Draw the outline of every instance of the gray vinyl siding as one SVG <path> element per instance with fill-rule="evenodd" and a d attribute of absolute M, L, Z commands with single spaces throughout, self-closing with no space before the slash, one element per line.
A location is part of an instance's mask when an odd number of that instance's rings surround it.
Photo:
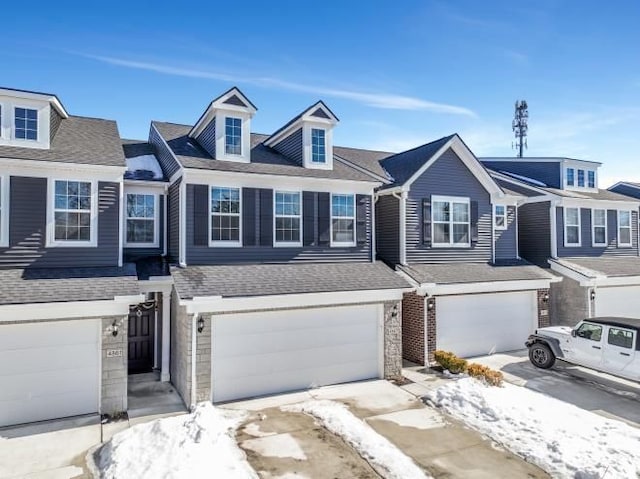
<path fill-rule="evenodd" d="M 548 268 L 549 266 L 547 261 L 551 255 L 551 236 L 550 213 L 550 202 L 541 202 L 522 205 L 518 210 L 518 224 L 519 252 L 521 257 L 536 265 Z"/>
<path fill-rule="evenodd" d="M 0 267 L 74 267 L 117 266 L 119 258 L 119 183 L 98 182 L 98 216 L 97 247 L 46 247 L 47 191 L 47 178 L 22 177 L 12 176 L 10 179 L 9 248 L 0 248 Z"/>
<path fill-rule="evenodd" d="M 399 200 L 391 195 L 380 196 L 376 204 L 376 246 L 378 258 L 392 265 L 399 263 L 399 221 L 400 219 Z"/>
<path fill-rule="evenodd" d="M 55 108 L 51 107 L 50 110 L 50 141 L 53 140 L 63 119 Z"/>
<path fill-rule="evenodd" d="M 161 256 L 164 252 L 164 246 L 166 233 L 165 230 L 165 207 L 166 195 L 159 195 L 159 201 L 158 210 L 159 218 L 159 226 L 158 230 L 159 238 L 159 246 L 156 248 L 124 248 L 124 258 L 125 262 L 135 261 L 142 258 L 157 256 Z M 125 220 L 125 229 L 126 227 L 126 218 Z M 125 239 L 126 237 L 126 230 L 125 232 Z"/>
<path fill-rule="evenodd" d="M 473 174 L 452 150 L 448 150 L 420 177 L 411 185 L 406 204 L 406 255 L 408 263 L 482 262 L 490 262 L 492 258 L 492 236 L 491 232 L 492 208 L 489 194 Z M 434 196 L 432 195 L 465 197 L 478 203 L 478 242 L 467 248 L 448 248 L 432 247 L 423 243 L 422 232 L 422 200 Z"/>
<path fill-rule="evenodd" d="M 295 161 L 301 165 L 303 161 L 303 140 L 302 127 L 278 143 L 273 146 L 274 149 L 285 156 Z"/>
<path fill-rule="evenodd" d="M 168 230 L 167 234 L 168 244 L 168 254 L 170 261 L 177 263 L 179 260 L 179 238 L 180 230 L 179 226 L 180 222 L 180 185 L 182 180 L 180 177 L 176 182 L 169 186 L 167 198 L 168 202 L 167 206 L 168 210 Z"/>
<path fill-rule="evenodd" d="M 180 168 L 180 166 L 173 156 L 152 124 L 150 128 L 149 137 L 149 143 L 154 146 L 155 154 L 166 177 L 171 178 Z"/>
<path fill-rule="evenodd" d="M 564 242 L 564 216 L 562 207 L 557 207 L 556 212 L 557 235 L 558 251 L 558 257 L 569 257 L 573 256 L 582 257 L 613 256 L 638 256 L 638 211 L 632 211 L 632 247 L 617 247 L 617 210 L 607 210 L 607 247 L 592 247 L 592 240 L 591 215 L 591 209 L 581 208 L 581 247 L 565 247 Z"/>
<path fill-rule="evenodd" d="M 516 237 L 517 231 L 516 210 L 516 206 L 507 206 L 507 229 L 502 230 L 496 229 L 495 232 L 495 254 L 496 260 L 514 259 L 518 257 Z"/>
<path fill-rule="evenodd" d="M 193 184 L 188 184 L 186 188 L 186 232 L 187 264 L 192 265 L 267 263 L 302 262 L 336 262 L 371 261 L 371 201 L 369 201 L 366 214 L 367 218 L 367 228 L 366 243 L 352 247 L 307 246 L 297 247 L 277 247 L 256 245 L 256 241 L 249 242 L 245 240 L 242 247 L 211 247 L 204 245 L 196 245 L 194 233 L 194 219 L 195 189 Z M 245 188 L 242 195 L 243 199 L 242 207 L 243 217 L 247 215 L 255 218 L 255 224 L 256 234 L 264 235 L 263 226 L 259 224 L 261 195 L 245 195 Z M 269 221 L 269 230 L 266 234 L 272 237 L 273 221 Z M 272 190 L 268 190 L 270 199 L 272 195 Z M 248 196 L 252 201 L 245 201 Z M 319 222 L 316 216 L 315 223 Z M 304 230 L 301 235 L 304 239 Z"/>
<path fill-rule="evenodd" d="M 620 184 L 611 189 L 611 191 L 638 199 L 640 199 L 640 189 L 632 187 L 622 184 Z"/>
<path fill-rule="evenodd" d="M 212 158 L 216 158 L 216 118 L 214 117 L 210 122 L 201 132 L 196 138 L 197 142 L 210 154 Z"/>
<path fill-rule="evenodd" d="M 483 164 L 489 168 L 498 171 L 505 171 L 539 181 L 550 187 L 558 188 L 562 188 L 561 181 L 561 177 L 560 162 L 537 162 L 521 160 L 515 161 L 483 161 Z"/>

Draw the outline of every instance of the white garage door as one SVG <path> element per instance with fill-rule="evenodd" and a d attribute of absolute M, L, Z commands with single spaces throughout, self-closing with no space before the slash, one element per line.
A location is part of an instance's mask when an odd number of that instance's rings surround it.
<path fill-rule="evenodd" d="M 213 401 L 223 401 L 371 378 L 380 376 L 381 335 L 379 331 L 379 319 L 381 315 L 381 305 L 356 306 L 224 315 L 215 318 L 212 333 L 212 377 Z"/>
<path fill-rule="evenodd" d="M 450 351 L 462 357 L 467 357 L 523 349 L 527 337 L 536 328 L 537 316 L 536 293 L 531 291 L 517 292 L 438 297 L 436 301 L 436 343 L 438 349 Z"/>
<path fill-rule="evenodd" d="M 99 329 L 97 320 L 81 320 L 40 323 L 0 325 L 0 426 L 92 413 L 98 412 L 99 350 Z"/>
<path fill-rule="evenodd" d="M 640 318 L 640 286 L 627 286 L 623 287 L 614 287 L 598 288 L 596 291 L 596 300 L 594 316 L 616 316 L 636 318 Z"/>

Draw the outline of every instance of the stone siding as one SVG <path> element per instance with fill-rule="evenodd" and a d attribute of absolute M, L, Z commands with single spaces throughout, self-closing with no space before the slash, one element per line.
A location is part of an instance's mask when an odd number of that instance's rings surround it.
<path fill-rule="evenodd" d="M 389 301 L 384 303 L 384 377 L 388 379 L 400 378 L 402 372 L 402 302 Z"/>
<path fill-rule="evenodd" d="M 204 328 L 201 332 L 197 332 L 196 349 L 196 379 L 195 402 L 210 401 L 212 397 L 211 381 L 212 365 L 212 352 L 211 348 L 212 344 L 212 315 L 201 315 L 204 321 Z"/>
<path fill-rule="evenodd" d="M 413 292 L 403 294 L 402 307 L 402 354 L 404 359 L 424 366 L 425 354 L 425 320 L 424 310 L 425 298 Z"/>
<path fill-rule="evenodd" d="M 186 313 L 186 308 L 179 305 L 178 297 L 174 290 L 172 294 L 171 309 L 171 354 L 170 363 L 171 381 L 182 398 L 183 402 L 188 406 L 192 405 L 191 396 L 191 382 L 192 320 L 192 316 Z"/>
<path fill-rule="evenodd" d="M 538 323 L 539 328 L 546 327 L 550 326 L 550 293 L 550 289 L 538 289 L 537 292 Z"/>
<path fill-rule="evenodd" d="M 557 326 L 573 326 L 578 322 L 589 317 L 590 288 L 580 286 L 579 282 L 568 277 L 563 277 L 563 281 L 551 284 L 550 295 L 550 325 Z"/>
<path fill-rule="evenodd" d="M 128 316 L 102 317 L 101 346 L 101 403 L 100 413 L 112 416 L 127 410 L 128 354 Z M 114 321 L 119 331 L 116 336 L 112 335 L 114 328 Z M 117 352 L 121 355 L 113 354 L 108 358 L 108 351 Z"/>

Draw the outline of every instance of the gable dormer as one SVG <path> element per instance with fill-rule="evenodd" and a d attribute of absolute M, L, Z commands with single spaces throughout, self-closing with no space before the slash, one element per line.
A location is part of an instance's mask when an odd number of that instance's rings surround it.
<path fill-rule="evenodd" d="M 318 101 L 274 133 L 265 141 L 265 145 L 272 148 L 295 161 L 305 168 L 333 170 L 333 151 L 332 130 L 339 120 L 333 113 L 322 101 Z"/>
<path fill-rule="evenodd" d="M 0 146 L 7 146 L 40 149 L 48 149 L 62 121 L 69 116 L 56 95 L 4 88 L 0 88 Z"/>
<path fill-rule="evenodd" d="M 189 133 L 189 137 L 195 139 L 215 160 L 232 161 L 249 163 L 251 146 L 250 136 L 251 132 L 251 120 L 257 109 L 238 88 L 234 87 L 217 98 L 213 100 Z"/>

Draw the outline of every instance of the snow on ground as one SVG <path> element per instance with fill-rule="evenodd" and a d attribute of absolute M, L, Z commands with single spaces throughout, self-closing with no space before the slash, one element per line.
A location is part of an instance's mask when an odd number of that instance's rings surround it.
<path fill-rule="evenodd" d="M 454 417 L 461 420 L 508 449 L 540 467 L 556 478 L 591 479 L 640 478 L 640 431 L 619 421 L 607 419 L 572 405 L 522 387 L 506 384 L 502 387 L 491 387 L 471 378 L 463 378 L 448 383 L 427 395 L 428 399 Z"/>
<path fill-rule="evenodd" d="M 209 403 L 201 403 L 192 414 L 166 418 L 133 427 L 117 434 L 96 453 L 96 460 L 102 479 L 142 479 L 147 478 L 186 479 L 209 478 L 240 479 L 258 479 L 257 475 L 248 463 L 243 452 L 236 444 L 235 431 L 246 415 L 241 412 L 218 409 Z"/>
<path fill-rule="evenodd" d="M 328 400 L 310 400 L 302 403 L 280 407 L 284 412 L 303 412 L 316 418 L 329 431 L 339 436 L 357 450 L 360 455 L 385 479 L 425 479 L 429 477 L 408 457 L 386 439 L 380 435 L 364 422 L 352 414 L 344 404 Z"/>
<path fill-rule="evenodd" d="M 154 155 L 144 155 L 139 157 L 126 158 L 127 170 L 133 173 L 139 170 L 149 171 L 153 172 L 153 179 L 163 179 L 163 173 L 158 161 Z"/>

